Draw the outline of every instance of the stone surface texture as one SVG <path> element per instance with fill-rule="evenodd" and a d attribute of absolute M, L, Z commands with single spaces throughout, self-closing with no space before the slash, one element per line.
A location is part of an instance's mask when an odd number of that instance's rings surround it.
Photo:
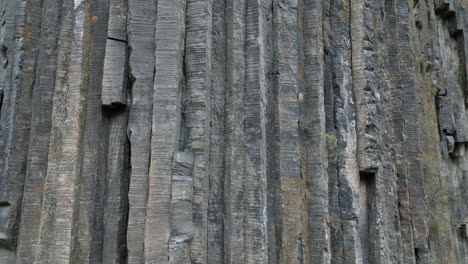
<path fill-rule="evenodd" d="M 0 0 L 0 264 L 193 264 L 397 264 L 468 264 L 468 0 Z"/>

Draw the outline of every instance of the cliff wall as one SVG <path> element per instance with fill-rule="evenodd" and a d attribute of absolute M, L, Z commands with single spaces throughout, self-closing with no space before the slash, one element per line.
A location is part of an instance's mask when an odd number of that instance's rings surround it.
<path fill-rule="evenodd" d="M 126 263 L 203 263 L 432 264 L 468 264 L 468 1 L 462 0 L 71 0 L 0 0 L 0 264 Z"/>

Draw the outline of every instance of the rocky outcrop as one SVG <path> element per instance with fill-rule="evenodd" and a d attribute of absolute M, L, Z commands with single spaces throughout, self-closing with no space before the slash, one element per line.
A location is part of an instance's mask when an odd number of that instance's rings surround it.
<path fill-rule="evenodd" d="M 344 264 L 403 263 L 407 264 L 468 263 L 468 6 L 465 0 L 236 0 L 0 0 L 0 263 L 303 263 Z"/>

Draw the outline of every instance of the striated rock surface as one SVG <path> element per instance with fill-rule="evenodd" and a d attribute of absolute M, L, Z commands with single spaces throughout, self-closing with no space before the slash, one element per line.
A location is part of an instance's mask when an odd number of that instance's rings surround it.
<path fill-rule="evenodd" d="M 464 0 L 66 0 L 0 0 L 0 264 L 86 264 L 220 263 L 337 264 L 468 264 L 468 1 Z"/>

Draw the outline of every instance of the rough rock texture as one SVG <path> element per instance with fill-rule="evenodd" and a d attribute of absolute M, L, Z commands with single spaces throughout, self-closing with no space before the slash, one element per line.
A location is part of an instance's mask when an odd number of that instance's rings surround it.
<path fill-rule="evenodd" d="M 0 0 L 0 264 L 192 263 L 391 264 L 468 264 L 468 1 L 464 0 L 87 0 Z"/>

